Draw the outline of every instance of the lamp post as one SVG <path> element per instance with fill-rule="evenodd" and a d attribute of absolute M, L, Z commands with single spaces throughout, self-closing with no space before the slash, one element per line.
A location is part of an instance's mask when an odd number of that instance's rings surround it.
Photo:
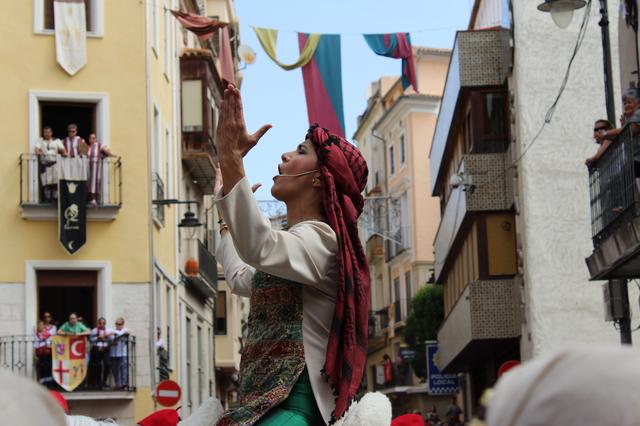
<path fill-rule="evenodd" d="M 605 86 L 605 97 L 607 118 L 611 123 L 615 123 L 615 111 L 613 89 L 613 77 L 611 61 L 611 53 L 609 31 L 608 9 L 607 0 L 599 0 L 601 18 L 600 22 L 603 54 L 604 82 Z M 582 8 L 587 4 L 584 0 L 546 0 L 538 6 L 538 10 L 550 13 L 555 23 L 561 28 L 566 28 L 571 21 L 575 10 Z"/>

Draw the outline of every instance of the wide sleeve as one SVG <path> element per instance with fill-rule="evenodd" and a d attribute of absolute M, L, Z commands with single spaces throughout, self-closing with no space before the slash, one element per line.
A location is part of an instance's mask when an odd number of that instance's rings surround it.
<path fill-rule="evenodd" d="M 244 262 L 260 271 L 317 288 L 335 294 L 335 284 L 335 276 L 329 272 L 336 268 L 337 242 L 335 234 L 328 224 L 318 221 L 308 221 L 295 225 L 288 231 L 274 230 L 267 219 L 260 212 L 246 177 L 237 183 L 231 191 L 223 197 L 217 199 L 239 256 Z"/>
<path fill-rule="evenodd" d="M 253 277 L 255 274 L 255 269 L 242 261 L 238 255 L 235 248 L 230 234 L 228 232 L 223 235 L 216 251 L 216 257 L 222 266 L 226 282 L 233 293 L 240 296 L 251 297 L 251 289 Z"/>

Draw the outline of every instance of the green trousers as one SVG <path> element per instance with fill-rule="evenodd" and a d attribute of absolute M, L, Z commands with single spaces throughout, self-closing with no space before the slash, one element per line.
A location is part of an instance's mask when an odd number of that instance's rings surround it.
<path fill-rule="evenodd" d="M 325 424 L 319 411 L 313 394 L 307 369 L 305 368 L 301 374 L 296 384 L 287 399 L 267 413 L 267 414 L 255 424 L 258 426 L 279 426 L 283 425 L 290 426 L 324 426 Z"/>

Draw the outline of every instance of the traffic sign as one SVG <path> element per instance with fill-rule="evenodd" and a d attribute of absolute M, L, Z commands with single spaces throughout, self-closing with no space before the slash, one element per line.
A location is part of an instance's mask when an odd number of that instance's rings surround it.
<path fill-rule="evenodd" d="M 171 407 L 175 405 L 180 401 L 181 393 L 181 388 L 175 381 L 171 380 L 164 380 L 157 385 L 156 392 L 156 399 L 159 404 L 166 407 Z"/>

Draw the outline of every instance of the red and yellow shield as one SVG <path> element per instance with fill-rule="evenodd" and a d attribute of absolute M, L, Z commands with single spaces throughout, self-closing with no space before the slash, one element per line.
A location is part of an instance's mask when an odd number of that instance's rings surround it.
<path fill-rule="evenodd" d="M 86 376 L 87 370 L 87 340 L 86 336 L 52 336 L 52 372 L 54 380 L 66 391 L 73 391 L 76 387 L 82 383 Z"/>

